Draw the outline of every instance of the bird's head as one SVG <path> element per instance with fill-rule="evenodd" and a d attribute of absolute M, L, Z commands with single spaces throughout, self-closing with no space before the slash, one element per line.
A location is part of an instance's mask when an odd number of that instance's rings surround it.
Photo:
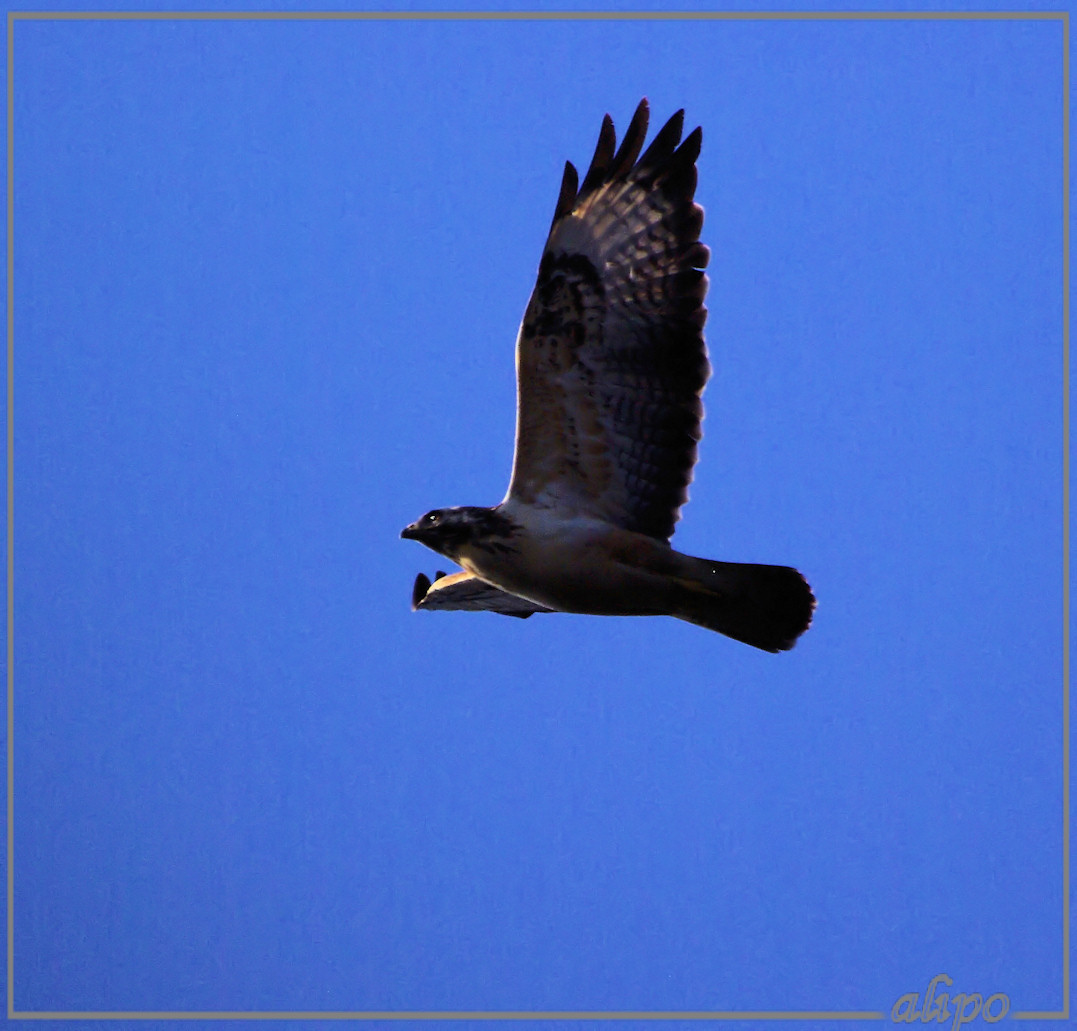
<path fill-rule="evenodd" d="M 401 531 L 401 538 L 419 541 L 436 552 L 455 560 L 460 547 L 474 537 L 475 521 L 469 506 L 431 510 Z"/>
<path fill-rule="evenodd" d="M 458 562 L 462 550 L 470 544 L 488 550 L 514 550 L 512 539 L 520 528 L 498 510 L 473 506 L 464 506 L 432 510 L 400 532 L 402 538 L 416 540 L 442 555 Z"/>

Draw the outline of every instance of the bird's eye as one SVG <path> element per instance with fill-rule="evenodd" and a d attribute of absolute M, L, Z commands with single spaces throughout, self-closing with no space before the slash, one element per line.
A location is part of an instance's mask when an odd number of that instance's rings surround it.
<path fill-rule="evenodd" d="M 440 520 L 440 514 L 436 512 L 430 512 L 425 516 L 423 521 L 428 525 L 436 525 Z"/>

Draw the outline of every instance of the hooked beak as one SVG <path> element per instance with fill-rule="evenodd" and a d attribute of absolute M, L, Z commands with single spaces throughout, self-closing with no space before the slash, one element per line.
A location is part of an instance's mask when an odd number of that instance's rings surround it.
<path fill-rule="evenodd" d="M 410 524 L 401 531 L 400 536 L 403 539 L 408 539 L 421 540 L 421 532 L 418 521 L 414 522 L 415 523 Z"/>

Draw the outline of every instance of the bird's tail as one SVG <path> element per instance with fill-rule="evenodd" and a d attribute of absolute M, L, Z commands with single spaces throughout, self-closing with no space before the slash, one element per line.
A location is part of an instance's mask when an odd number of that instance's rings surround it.
<path fill-rule="evenodd" d="M 799 636 L 810 626 L 815 605 L 815 599 L 807 582 L 795 568 L 782 566 L 721 562 L 682 556 L 687 560 L 677 580 L 676 617 L 723 634 L 771 653 L 791 649 Z"/>

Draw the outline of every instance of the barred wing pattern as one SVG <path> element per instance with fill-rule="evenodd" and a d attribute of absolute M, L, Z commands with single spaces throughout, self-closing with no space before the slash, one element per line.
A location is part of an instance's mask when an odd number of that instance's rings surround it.
<path fill-rule="evenodd" d="M 613 122 L 605 116 L 592 162 L 579 189 L 576 169 L 568 162 L 535 287 L 524 317 L 517 344 L 518 399 L 515 459 L 507 500 L 543 507 L 571 507 L 623 528 L 668 541 L 686 499 L 701 432 L 701 394 L 710 372 L 703 336 L 708 249 L 698 241 L 704 213 L 694 201 L 701 133 L 698 127 L 681 142 L 683 110 L 673 116 L 637 161 L 648 128 L 647 100 L 640 104 L 616 154 Z"/>
<path fill-rule="evenodd" d="M 461 572 L 450 575 L 437 571 L 433 583 L 423 574 L 418 574 L 413 587 L 412 600 L 412 609 L 485 611 L 525 618 L 537 612 L 549 612 L 546 608 L 501 590 L 467 572 Z"/>

